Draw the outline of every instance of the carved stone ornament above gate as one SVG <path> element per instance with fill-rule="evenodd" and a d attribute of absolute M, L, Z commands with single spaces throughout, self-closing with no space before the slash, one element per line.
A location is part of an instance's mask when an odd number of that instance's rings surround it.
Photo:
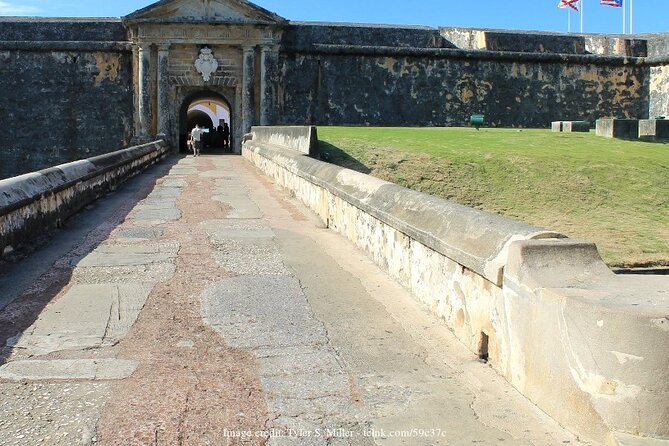
<path fill-rule="evenodd" d="M 207 82 L 211 79 L 211 74 L 215 72 L 218 67 L 218 63 L 214 57 L 210 48 L 205 47 L 200 50 L 200 54 L 198 58 L 195 62 L 195 67 L 198 72 L 202 75 L 204 81 Z"/>

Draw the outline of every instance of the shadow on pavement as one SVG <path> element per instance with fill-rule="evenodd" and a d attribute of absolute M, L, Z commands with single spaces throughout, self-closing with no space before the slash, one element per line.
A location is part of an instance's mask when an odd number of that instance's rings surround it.
<path fill-rule="evenodd" d="M 36 321 L 43 310 L 69 283 L 74 269 L 81 259 L 85 257 L 107 239 L 111 232 L 122 223 L 137 203 L 145 198 L 154 188 L 158 180 L 166 175 L 171 167 L 179 161 L 180 156 L 172 156 L 152 166 L 127 181 L 118 189 L 99 199 L 66 221 L 52 236 L 39 241 L 35 246 L 31 247 L 31 252 L 13 263 L 4 262 L 0 269 L 0 365 L 4 364 L 13 351 L 12 347 L 7 346 L 7 340 L 22 333 Z"/>

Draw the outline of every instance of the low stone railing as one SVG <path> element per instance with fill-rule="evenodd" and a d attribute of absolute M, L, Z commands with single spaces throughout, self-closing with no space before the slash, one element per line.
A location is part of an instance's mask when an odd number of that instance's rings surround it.
<path fill-rule="evenodd" d="M 94 157 L 69 163 L 7 179 L 0 180 L 0 254 L 11 247 L 16 247 L 61 225 L 62 222 L 98 198 L 115 189 L 126 180 L 166 156 L 169 148 L 162 140 Z"/>
<path fill-rule="evenodd" d="M 313 157 L 317 156 L 318 145 L 317 130 L 315 126 L 280 126 L 275 127 L 259 126 L 255 126 L 252 130 L 252 139 L 257 143 L 262 143 L 270 146 L 285 147 L 289 147 L 293 150 Z"/>
<path fill-rule="evenodd" d="M 290 145 L 276 144 L 283 137 L 268 138 L 269 128 L 253 129 L 254 138 L 243 145 L 243 155 L 273 180 L 289 190 L 316 213 L 328 227 L 344 235 L 409 290 L 454 332 L 463 343 L 493 366 L 521 392 L 565 426 L 588 439 L 616 444 L 628 436 L 669 438 L 669 419 L 666 412 L 669 390 L 669 277 L 617 276 L 603 263 L 594 244 L 567 239 L 559 234 L 466 207 L 304 156 Z"/>

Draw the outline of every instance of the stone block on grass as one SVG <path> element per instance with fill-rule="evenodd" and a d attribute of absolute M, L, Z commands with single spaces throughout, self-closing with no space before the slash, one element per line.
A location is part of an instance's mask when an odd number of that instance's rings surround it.
<path fill-rule="evenodd" d="M 612 138 L 635 140 L 639 138 L 639 120 L 635 119 L 602 118 L 597 120 L 596 125 L 596 135 L 601 136 Z"/>
<path fill-rule="evenodd" d="M 587 121 L 553 121 L 552 124 L 552 132 L 564 132 L 568 133 L 575 132 L 590 132 L 590 123 Z"/>
<path fill-rule="evenodd" d="M 590 132 L 590 123 L 587 121 L 564 121 L 562 124 L 562 132 Z"/>
<path fill-rule="evenodd" d="M 669 141 L 669 120 L 661 119 L 648 119 L 646 120 L 640 120 L 639 125 L 639 138 L 644 140 L 653 141 Z"/>

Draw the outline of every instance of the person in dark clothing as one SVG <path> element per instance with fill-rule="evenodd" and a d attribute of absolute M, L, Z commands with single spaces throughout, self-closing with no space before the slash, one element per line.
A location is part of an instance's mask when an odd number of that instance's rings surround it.
<path fill-rule="evenodd" d="M 223 131 L 222 129 L 223 136 L 223 145 L 224 149 L 229 149 L 230 147 L 230 130 L 229 126 L 227 122 L 223 122 Z"/>

